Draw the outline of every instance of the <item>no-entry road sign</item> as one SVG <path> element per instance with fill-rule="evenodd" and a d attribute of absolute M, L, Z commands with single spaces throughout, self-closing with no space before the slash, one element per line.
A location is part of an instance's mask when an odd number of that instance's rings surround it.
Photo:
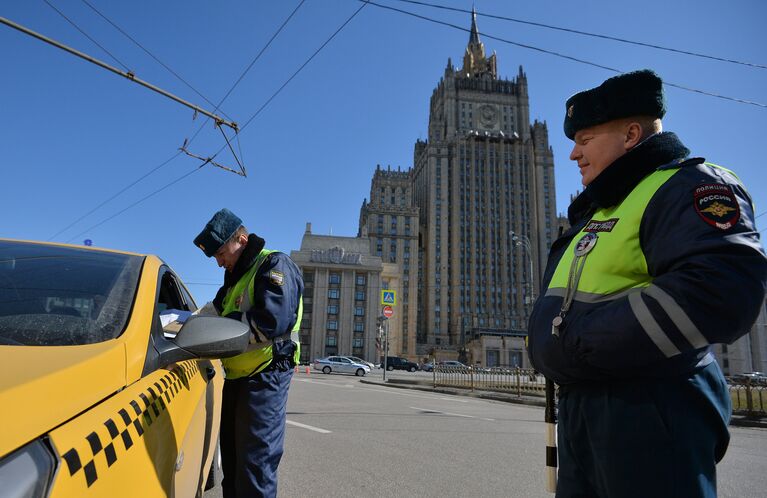
<path fill-rule="evenodd" d="M 393 308 L 390 306 L 384 306 L 382 312 L 383 314 L 386 318 L 390 318 L 392 315 L 393 317 L 394 312 Z"/>

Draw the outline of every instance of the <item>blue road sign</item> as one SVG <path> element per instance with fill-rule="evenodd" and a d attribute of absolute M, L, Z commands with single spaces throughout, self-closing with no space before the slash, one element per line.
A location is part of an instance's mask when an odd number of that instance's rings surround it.
<path fill-rule="evenodd" d="M 388 289 L 383 289 L 381 292 L 381 304 L 386 305 L 396 305 L 396 291 Z"/>

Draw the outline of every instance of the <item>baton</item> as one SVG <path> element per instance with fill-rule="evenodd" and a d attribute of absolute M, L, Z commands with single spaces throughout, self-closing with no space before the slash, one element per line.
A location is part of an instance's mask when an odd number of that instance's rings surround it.
<path fill-rule="evenodd" d="M 557 423 L 555 392 L 555 386 L 552 380 L 545 378 L 545 399 L 546 403 L 545 412 L 546 438 L 546 490 L 552 493 L 556 493 L 557 477 L 557 457 L 556 434 L 556 421 Z"/>

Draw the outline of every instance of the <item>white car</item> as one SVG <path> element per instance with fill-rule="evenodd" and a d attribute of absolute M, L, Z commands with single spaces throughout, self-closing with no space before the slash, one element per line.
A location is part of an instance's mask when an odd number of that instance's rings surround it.
<path fill-rule="evenodd" d="M 316 359 L 313 363 L 313 368 L 326 374 L 333 372 L 356 374 L 356 376 L 363 376 L 370 372 L 370 367 L 363 364 L 354 362 L 347 357 L 341 356 L 332 356 L 320 359 Z"/>
<path fill-rule="evenodd" d="M 364 365 L 366 365 L 372 370 L 376 366 L 372 363 L 355 356 L 343 356 L 346 358 L 350 359 L 352 362 Z"/>

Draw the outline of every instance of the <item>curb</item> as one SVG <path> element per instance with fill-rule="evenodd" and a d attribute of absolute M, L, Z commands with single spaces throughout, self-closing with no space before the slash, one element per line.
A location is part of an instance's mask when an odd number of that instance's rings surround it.
<path fill-rule="evenodd" d="M 730 426 L 744 427 L 755 428 L 767 428 L 767 419 L 758 419 L 748 418 L 744 416 L 733 416 L 730 421 Z"/>
<path fill-rule="evenodd" d="M 524 397 L 520 398 L 504 394 L 485 391 L 470 391 L 457 389 L 441 388 L 436 388 L 422 384 L 416 384 L 417 381 L 407 381 L 402 382 L 396 381 L 377 382 L 364 379 L 360 379 L 359 383 L 402 389 L 416 390 L 443 394 L 478 398 L 516 404 L 521 404 L 530 406 L 545 407 L 545 401 L 542 399 L 529 398 Z"/>
<path fill-rule="evenodd" d="M 416 381 L 399 379 L 382 382 L 360 379 L 360 383 L 400 389 L 406 389 L 423 391 L 449 395 L 471 397 L 515 404 L 521 404 L 529 406 L 545 407 L 545 401 L 542 399 L 531 398 L 527 397 L 519 398 L 515 396 L 485 391 L 472 391 L 456 389 L 442 388 L 435 388 Z M 732 416 L 729 426 L 755 428 L 767 428 L 767 419 L 754 419 L 741 416 Z"/>

